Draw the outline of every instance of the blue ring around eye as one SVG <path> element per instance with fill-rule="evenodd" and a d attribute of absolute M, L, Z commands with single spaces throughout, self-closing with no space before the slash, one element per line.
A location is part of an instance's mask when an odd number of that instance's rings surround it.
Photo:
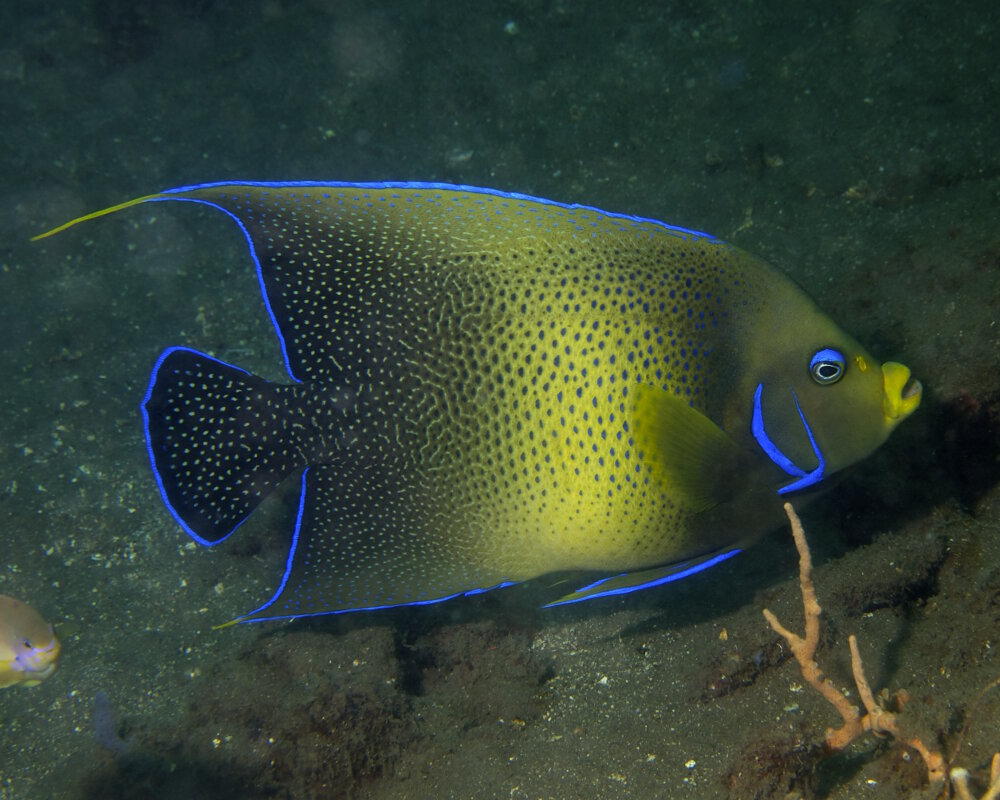
<path fill-rule="evenodd" d="M 818 362 L 823 362 L 828 361 L 839 362 L 842 366 L 847 363 L 844 355 L 834 349 L 826 348 L 816 352 L 810 361 L 809 367 L 811 371 Z"/>
<path fill-rule="evenodd" d="M 844 356 L 839 352 L 830 348 L 824 348 L 815 353 L 810 361 L 809 370 L 813 379 L 817 384 L 825 386 L 835 384 L 842 378 L 845 371 L 846 363 Z"/>

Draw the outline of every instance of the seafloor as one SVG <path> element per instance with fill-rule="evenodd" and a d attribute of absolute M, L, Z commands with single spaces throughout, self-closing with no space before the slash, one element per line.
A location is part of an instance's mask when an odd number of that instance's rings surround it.
<path fill-rule="evenodd" d="M 0 286 L 3 392 L 0 425 L 1 592 L 29 600 L 55 623 L 65 651 L 60 670 L 44 685 L 0 691 L 0 798 L 7 800 L 114 798 L 929 798 L 919 758 L 895 741 L 868 737 L 835 757 L 818 747 L 834 710 L 810 690 L 759 612 L 766 605 L 800 629 L 795 553 L 786 530 L 697 579 L 627 598 L 544 612 L 531 585 L 423 609 L 211 630 L 269 597 L 285 563 L 289 507 L 278 499 L 227 544 L 208 552 L 190 543 L 161 503 L 147 464 L 138 408 L 152 363 L 165 345 L 186 343 L 278 380 L 283 368 L 241 237 L 230 223 L 190 207 L 146 206 L 33 245 L 29 237 L 75 215 L 166 187 L 219 179 L 433 180 L 485 185 L 660 218 L 725 237 L 785 269 L 879 357 L 903 360 L 925 384 L 925 403 L 888 444 L 804 515 L 826 619 L 819 659 L 839 686 L 851 685 L 846 635 L 857 633 L 873 686 L 907 690 L 906 726 L 982 779 L 990 755 L 1000 748 L 1000 689 L 976 696 L 1000 675 L 1000 43 L 996 2 L 559 2 L 115 0 L 63 3 L 0 3 Z"/>

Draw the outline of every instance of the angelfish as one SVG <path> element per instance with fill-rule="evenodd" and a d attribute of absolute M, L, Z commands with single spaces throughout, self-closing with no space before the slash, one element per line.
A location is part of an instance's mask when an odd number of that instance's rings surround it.
<path fill-rule="evenodd" d="M 901 363 L 880 363 L 820 311 L 790 280 L 759 260 L 707 234 L 649 219 L 488 189 L 432 183 L 254 183 L 208 183 L 168 190 L 87 215 L 46 233 L 143 203 L 179 201 L 205 205 L 228 214 L 243 230 L 292 383 L 274 384 L 204 353 L 173 346 L 158 358 L 142 406 L 149 455 L 160 493 L 175 519 L 194 540 L 209 546 L 225 540 L 288 475 L 299 474 L 300 500 L 286 569 L 274 597 L 236 622 L 429 603 L 562 571 L 608 575 L 555 602 L 573 602 L 674 580 L 732 555 L 783 519 L 782 501 L 822 490 L 841 471 L 872 453 L 921 402 L 921 385 Z"/>

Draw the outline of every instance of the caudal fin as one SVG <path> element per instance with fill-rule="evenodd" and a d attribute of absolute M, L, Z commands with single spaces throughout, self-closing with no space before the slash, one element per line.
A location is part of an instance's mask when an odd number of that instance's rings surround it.
<path fill-rule="evenodd" d="M 148 452 L 163 499 L 186 531 L 200 543 L 212 545 L 228 537 L 287 475 L 307 465 L 288 424 L 293 387 L 279 386 L 194 350 L 176 347 L 163 352 L 155 367 L 142 406 Z"/>

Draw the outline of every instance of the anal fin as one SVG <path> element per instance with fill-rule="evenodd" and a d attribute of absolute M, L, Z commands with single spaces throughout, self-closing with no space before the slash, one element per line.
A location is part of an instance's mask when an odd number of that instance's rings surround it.
<path fill-rule="evenodd" d="M 626 594 L 680 580 L 716 565 L 741 552 L 741 548 L 733 547 L 680 563 L 627 573 L 601 579 L 566 595 L 544 606 L 551 607 L 570 604 L 601 597 Z"/>

